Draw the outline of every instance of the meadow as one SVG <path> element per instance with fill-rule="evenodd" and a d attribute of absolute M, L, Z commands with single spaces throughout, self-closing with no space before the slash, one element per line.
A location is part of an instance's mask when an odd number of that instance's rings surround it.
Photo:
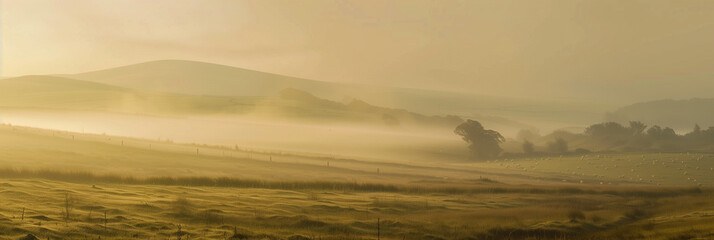
<path fill-rule="evenodd" d="M 150 1 L 104 1 L 0 0 L 0 240 L 196 240 L 517 240 L 657 240 L 714 239 L 714 67 L 714 0 L 582 1 L 294 1 L 288 0 L 254 1 L 198 0 Z"/>
<path fill-rule="evenodd" d="M 481 162 L 455 161 L 440 162 L 403 160 L 381 161 L 323 154 L 261 150 L 230 146 L 190 144 L 2 125 L 0 129 L 0 200 L 0 239 L 18 239 L 31 234 L 41 239 L 418 239 L 670 239 L 711 238 L 714 210 L 711 168 L 714 155 L 697 153 L 615 154 L 592 154 L 539 158 L 503 159 Z"/>

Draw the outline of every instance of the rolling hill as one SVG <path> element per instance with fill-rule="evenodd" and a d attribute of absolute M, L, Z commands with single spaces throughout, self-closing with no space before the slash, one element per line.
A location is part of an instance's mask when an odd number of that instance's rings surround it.
<path fill-rule="evenodd" d="M 105 109 L 112 105 L 116 105 L 121 98 L 126 94 L 132 92 L 129 89 L 73 79 L 50 76 L 24 76 L 22 77 L 4 79 L 0 80 L 0 107 L 27 108 L 81 109 L 84 110 L 94 110 Z"/>
<path fill-rule="evenodd" d="M 348 105 L 320 98 L 306 92 L 290 88 L 280 91 L 280 96 L 247 97 L 243 96 L 218 96 L 196 95 L 143 91 L 62 77 L 50 76 L 26 76 L 22 77 L 0 80 L 0 107 L 20 109 L 24 108 L 39 109 L 93 111 L 138 114 L 182 115 L 193 114 L 203 114 L 236 116 L 269 117 L 273 120 L 320 122 L 342 122 L 375 125 L 410 125 L 452 127 L 457 125 L 463 120 L 455 116 L 428 116 L 401 109 L 392 109 L 371 105 L 363 101 L 354 99 Z"/>
<path fill-rule="evenodd" d="M 103 70 L 63 76 L 71 78 L 146 91 L 163 92 L 197 95 L 228 96 L 273 96 L 278 94 L 281 89 L 292 88 L 302 90 L 323 98 L 335 99 L 352 98 L 362 99 L 379 105 L 398 108 L 406 108 L 428 113 L 443 114 L 450 112 L 465 112 L 462 110 L 449 111 L 448 109 L 460 109 L 459 105 L 463 105 L 472 102 L 478 105 L 485 103 L 503 102 L 505 99 L 483 96 L 469 96 L 443 92 L 425 90 L 346 84 L 310 80 L 250 70 L 228 66 L 194 61 L 172 60 L 159 60 Z"/>
<path fill-rule="evenodd" d="M 350 84 L 317 81 L 255 71 L 228 66 L 201 62 L 177 60 L 160 60 L 115 68 L 63 76 L 76 79 L 101 83 L 145 91 L 177 93 L 195 95 L 230 96 L 276 96 L 281 89 L 292 88 L 308 92 L 320 98 L 335 99 L 360 99 L 373 104 L 389 108 L 408 109 L 412 111 L 433 115 L 456 115 L 466 118 L 477 118 L 485 116 L 495 116 L 527 122 L 532 126 L 541 126 L 547 129 L 586 125 L 596 119 L 600 119 L 603 113 L 614 106 L 601 103 L 559 99 L 551 99 L 546 96 L 538 99 L 515 98 L 494 96 L 477 95 L 467 92 L 447 92 L 430 90 Z"/>
<path fill-rule="evenodd" d="M 243 105 L 255 105 L 258 100 L 256 98 L 244 97 L 240 98 L 236 97 L 196 96 L 191 95 L 149 92 L 63 77 L 49 76 L 25 76 L 0 80 L 0 107 L 20 109 L 27 108 L 36 109 L 72 110 L 151 114 L 199 114 L 236 113 L 244 110 Z"/>
<path fill-rule="evenodd" d="M 282 99 L 296 102 L 304 104 L 308 108 L 320 108 L 329 109 L 333 111 L 341 111 L 348 112 L 352 114 L 359 114 L 364 115 L 364 118 L 377 123 L 382 123 L 389 126 L 398 126 L 404 124 L 427 126 L 437 126 L 450 128 L 456 126 L 465 120 L 457 116 L 450 115 L 444 116 L 429 116 L 412 112 L 402 109 L 395 109 L 376 106 L 361 100 L 353 99 L 346 104 L 319 98 L 309 93 L 295 89 L 288 88 L 280 91 L 280 96 Z"/>
<path fill-rule="evenodd" d="M 658 125 L 671 127 L 680 132 L 687 132 L 692 130 L 695 124 L 699 124 L 703 128 L 714 126 L 714 98 L 695 98 L 684 100 L 661 100 L 638 103 L 623 107 L 605 115 L 605 119 L 609 121 L 625 122 L 628 121 L 641 121 L 646 124 L 651 125 Z"/>
<path fill-rule="evenodd" d="M 222 65 L 191 61 L 173 60 L 161 60 L 78 74 L 66 75 L 71 78 L 148 91 L 177 93 L 195 95 L 230 96 L 266 96 L 275 95 L 281 89 L 288 87 L 294 87 L 313 92 L 325 92 L 339 87 L 339 85 L 328 83 L 273 74 L 238 68 Z"/>

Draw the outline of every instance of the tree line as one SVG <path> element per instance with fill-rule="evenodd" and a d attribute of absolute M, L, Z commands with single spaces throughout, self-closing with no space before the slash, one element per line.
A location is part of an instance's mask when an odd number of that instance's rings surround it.
<path fill-rule="evenodd" d="M 482 124 L 477 121 L 469 119 L 456 127 L 454 132 L 466 142 L 475 159 L 487 159 L 505 156 L 538 156 L 560 154 L 580 154 L 594 152 L 714 152 L 714 126 L 703 130 L 699 125 L 695 125 L 692 131 L 685 134 L 679 134 L 672 128 L 655 125 L 649 126 L 639 121 L 631 121 L 626 125 L 615 122 L 606 122 L 594 124 L 587 127 L 583 133 L 573 133 L 565 131 L 556 131 L 543 137 L 526 129 L 520 132 L 518 140 L 521 144 L 521 151 L 506 152 L 499 146 L 507 140 L 497 131 L 484 128 Z M 571 149 L 570 143 L 574 142 L 578 143 L 575 149 Z"/>

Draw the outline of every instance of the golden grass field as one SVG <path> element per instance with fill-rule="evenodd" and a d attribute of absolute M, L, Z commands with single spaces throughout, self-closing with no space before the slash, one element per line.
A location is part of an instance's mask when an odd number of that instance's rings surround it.
<path fill-rule="evenodd" d="M 0 133 L 0 239 L 18 239 L 31 233 L 40 239 L 371 239 L 404 239 L 709 239 L 714 237 L 713 155 L 692 153 L 660 154 L 597 154 L 530 159 L 504 159 L 479 163 L 465 162 L 414 161 L 398 159 L 386 162 L 340 156 L 247 149 L 237 146 L 210 146 L 45 130 L 2 125 Z"/>

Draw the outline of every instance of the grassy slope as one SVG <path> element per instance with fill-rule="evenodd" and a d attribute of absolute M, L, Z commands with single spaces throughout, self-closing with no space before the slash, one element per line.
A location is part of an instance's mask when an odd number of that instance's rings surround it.
<path fill-rule="evenodd" d="M 714 154 L 664 153 L 651 154 L 631 153 L 614 153 L 612 154 L 599 154 L 573 155 L 562 157 L 555 157 L 533 158 L 510 160 L 498 160 L 482 164 L 482 166 L 500 167 L 510 169 L 515 169 L 525 174 L 529 172 L 540 173 L 547 173 L 552 176 L 562 176 L 563 181 L 608 185 L 624 182 L 654 185 L 706 186 L 710 187 L 714 186 Z"/>
<path fill-rule="evenodd" d="M 10 167 L 62 169 L 69 170 L 84 170 L 102 173 L 130 173 L 135 176 L 222 176 L 282 180 L 335 180 L 344 181 L 404 183 L 412 181 L 429 181 L 440 180 L 444 175 L 457 179 L 473 179 L 476 175 L 487 175 L 483 170 L 473 167 L 469 169 L 455 168 L 437 168 L 435 164 L 421 164 L 407 165 L 406 161 L 384 162 L 373 162 L 368 160 L 337 158 L 331 156 L 271 151 L 255 151 L 241 148 L 237 150 L 230 148 L 180 144 L 100 135 L 89 135 L 0 125 L 0 156 L 3 156 L 0 166 Z M 511 176 L 506 172 L 497 172 L 505 178 L 518 178 L 519 176 Z M 377 175 L 377 167 L 381 171 Z"/>
<path fill-rule="evenodd" d="M 395 159 L 377 162 L 367 159 L 345 158 L 326 155 L 274 151 L 187 144 L 177 144 L 147 140 L 46 130 L 0 125 L 0 167 L 44 168 L 64 170 L 83 170 L 101 173 L 128 174 L 134 176 L 221 176 L 279 180 L 332 180 L 353 182 L 410 183 L 471 184 L 480 177 L 493 179 L 500 182 L 516 184 L 526 183 L 531 184 L 578 183 L 583 179 L 583 184 L 626 185 L 704 186 L 711 187 L 714 182 L 711 172 L 714 154 L 597 154 L 556 158 L 522 159 L 504 159 L 486 162 L 476 162 L 410 161 L 406 159 Z"/>
<path fill-rule="evenodd" d="M 98 135 L 88 135 L 0 125 L 0 157 L 2 166 L 34 169 L 79 170 L 139 177 L 154 176 L 225 176 L 253 179 L 296 181 L 312 180 L 385 183 L 434 189 L 461 188 L 485 189 L 490 191 L 412 192 L 370 190 L 355 192 L 318 187 L 314 189 L 168 186 L 137 184 L 125 184 L 79 179 L 71 183 L 35 178 L 4 178 L 0 187 L 0 197 L 4 204 L 0 208 L 0 239 L 15 239 L 27 233 L 45 237 L 124 239 L 131 236 L 175 239 L 178 224 L 195 239 L 213 239 L 231 235 L 235 225 L 239 232 L 254 238 L 284 238 L 296 234 L 327 239 L 374 238 L 376 218 L 382 219 L 382 236 L 386 239 L 423 239 L 431 236 L 437 239 L 449 239 L 475 237 L 536 236 L 600 237 L 604 239 L 665 239 L 689 234 L 702 237 L 711 236 L 709 225 L 714 214 L 710 190 L 656 188 L 650 184 L 617 182 L 621 186 L 599 185 L 595 175 L 583 184 L 572 184 L 576 177 L 569 172 L 583 166 L 582 173 L 602 174 L 611 171 L 587 163 L 597 161 L 609 163 L 620 158 L 637 166 L 643 162 L 633 155 L 590 156 L 578 163 L 577 159 L 509 160 L 509 167 L 500 166 L 500 162 L 478 163 L 446 163 L 435 165 L 384 163 L 284 153 L 254 152 L 205 146 L 184 145 Z M 65 195 L 68 191 L 74 200 L 70 218 L 66 222 L 62 216 Z M 661 156 L 691 163 L 711 161 L 709 154 L 701 159 L 683 155 Z M 570 210 L 582 211 L 587 219 L 574 222 L 569 221 L 567 215 Z M 504 183 L 473 180 L 478 175 L 498 180 Z M 106 210 L 108 217 L 107 231 L 103 226 L 103 214 Z M 19 220 L 23 207 L 26 211 L 24 220 Z M 555 169 L 567 161 L 574 164 Z M 642 165 L 638 170 L 646 173 L 649 169 Z M 565 177 L 569 182 L 562 183 L 559 177 Z M 646 155 L 650 160 L 658 155 Z M 380 175 L 373 170 L 381 168 Z"/>
<path fill-rule="evenodd" d="M 381 235 L 383 239 L 450 239 L 488 237 L 500 239 L 510 236 L 519 239 L 529 236 L 556 238 L 566 236 L 570 239 L 667 239 L 671 237 L 687 235 L 704 237 L 711 236 L 709 225 L 714 214 L 710 193 L 690 194 L 674 197 L 622 197 L 599 194 L 464 194 L 411 194 L 368 192 L 302 191 L 263 189 L 101 184 L 86 183 L 80 184 L 34 179 L 12 179 L 3 181 L 0 191 L 4 203 L 0 208 L 0 239 L 15 239 L 30 232 L 43 239 L 47 237 L 73 239 L 94 238 L 113 239 L 140 238 L 177 239 L 179 225 L 193 239 L 222 239 L 233 234 L 233 230 L 252 239 L 283 239 L 295 235 L 327 239 L 376 239 L 376 219 L 381 218 Z M 70 193 L 72 201 L 69 220 L 63 213 L 66 193 Z M 567 214 L 574 209 L 582 212 L 586 218 L 572 223 Z M 108 215 L 106 231 L 104 225 L 104 212 Z M 24 207 L 25 219 L 20 219 Z"/>

